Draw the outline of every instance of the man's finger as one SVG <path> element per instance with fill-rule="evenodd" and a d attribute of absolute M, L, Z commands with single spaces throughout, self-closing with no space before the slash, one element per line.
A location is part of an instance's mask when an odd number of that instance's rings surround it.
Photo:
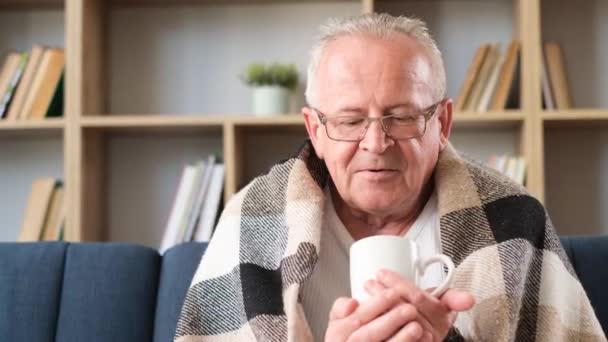
<path fill-rule="evenodd" d="M 418 310 L 420 314 L 418 320 L 424 330 L 429 331 L 434 335 L 439 337 L 452 326 L 455 316 L 450 311 L 449 307 L 437 298 L 432 296 L 425 291 L 420 289 L 408 279 L 402 278 L 399 274 L 387 270 L 383 270 L 378 273 L 377 279 L 386 287 L 395 289 L 402 297 L 406 301 L 414 305 Z"/>
<path fill-rule="evenodd" d="M 384 341 L 392 336 L 404 326 L 417 318 L 417 310 L 412 304 L 402 303 L 383 314 L 355 331 L 350 338 L 354 341 Z"/>
<path fill-rule="evenodd" d="M 355 311 L 358 306 L 358 302 L 351 298 L 343 297 L 339 297 L 334 303 L 330 311 L 329 320 L 335 320 L 342 319 L 350 315 Z"/>
<path fill-rule="evenodd" d="M 387 288 L 376 280 L 370 280 L 365 284 L 366 290 L 370 293 L 380 291 Z M 423 315 L 419 314 L 417 318 L 418 323 L 422 326 L 423 330 L 428 331 L 433 331 L 434 329 L 432 325 L 428 319 Z M 405 303 L 405 299 L 403 299 L 404 301 Z"/>
<path fill-rule="evenodd" d="M 398 331 L 397 333 L 387 340 L 387 342 L 393 342 L 414 341 L 419 341 L 424 335 L 424 331 L 422 327 L 421 327 L 419 323 L 414 321 L 414 322 L 409 323 Z"/>
<path fill-rule="evenodd" d="M 456 289 L 449 289 L 441 296 L 440 300 L 443 304 L 447 306 L 450 310 L 458 312 L 466 311 L 472 308 L 475 304 L 475 300 L 473 296 L 468 292 Z"/>
<path fill-rule="evenodd" d="M 367 292 L 372 296 L 381 293 L 381 292 L 386 290 L 386 287 L 377 281 L 373 280 L 369 280 L 364 283 L 364 287 Z"/>
<path fill-rule="evenodd" d="M 368 298 L 360 304 L 353 314 L 360 320 L 363 325 L 371 321 L 380 315 L 388 311 L 400 302 L 401 298 L 396 290 L 388 289 Z"/>
<path fill-rule="evenodd" d="M 424 290 L 418 288 L 414 283 L 394 272 L 386 270 L 383 270 L 378 273 L 377 278 L 382 285 L 396 290 L 403 299 L 417 307 L 421 314 L 428 318 L 434 317 L 438 315 L 445 315 L 450 309 L 438 299 L 432 296 Z"/>

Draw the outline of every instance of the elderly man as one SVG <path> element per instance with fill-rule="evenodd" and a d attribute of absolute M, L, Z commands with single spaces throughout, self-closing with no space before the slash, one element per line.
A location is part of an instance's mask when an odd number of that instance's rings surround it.
<path fill-rule="evenodd" d="M 373 14 L 329 22 L 311 53 L 306 94 L 309 105 L 302 111 L 310 139 L 295 157 L 276 166 L 243 189 L 227 205 L 188 292 L 177 329 L 177 341 L 357 341 L 526 340 L 559 341 L 604 339 L 598 322 L 584 292 L 564 254 L 541 204 L 502 176 L 460 156 L 448 143 L 452 121 L 452 101 L 445 97 L 445 73 L 440 53 L 421 20 Z M 453 287 L 437 300 L 425 290 L 440 283 L 444 276 L 441 266 L 430 270 L 418 285 L 385 269 L 365 284 L 370 297 L 362 303 L 350 298 L 348 249 L 355 240 L 382 234 L 409 237 L 417 243 L 422 256 L 443 253 L 451 257 L 457 267 Z"/>

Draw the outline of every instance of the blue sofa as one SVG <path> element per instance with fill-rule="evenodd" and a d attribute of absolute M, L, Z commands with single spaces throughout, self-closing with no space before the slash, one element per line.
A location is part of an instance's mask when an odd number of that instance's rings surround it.
<path fill-rule="evenodd" d="M 54 243 L 0 243 L 0 341 L 166 341 L 172 340 L 181 307 L 192 276 L 207 246 L 199 243 L 186 243 L 171 249 L 161 256 L 155 250 L 141 246 L 118 243 L 87 243 L 74 244 Z M 603 261 L 608 260 L 608 237 L 563 238 L 563 243 L 592 302 L 605 331 L 608 326 L 608 299 L 602 281 L 608 279 L 608 269 L 600 266 Z"/>

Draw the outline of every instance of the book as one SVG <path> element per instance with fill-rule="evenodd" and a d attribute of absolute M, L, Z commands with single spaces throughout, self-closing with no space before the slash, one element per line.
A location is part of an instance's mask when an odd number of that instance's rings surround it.
<path fill-rule="evenodd" d="M 45 50 L 41 61 L 31 86 L 30 90 L 23 106 L 22 118 L 30 120 L 39 120 L 45 117 L 53 100 L 53 98 L 58 91 L 63 91 L 58 89 L 62 76 L 65 65 L 65 56 L 62 49 L 49 49 Z"/>
<path fill-rule="evenodd" d="M 8 110 L 7 120 L 16 120 L 20 118 L 24 102 L 31 86 L 32 81 L 40 63 L 45 47 L 40 45 L 34 45 L 29 55 L 28 61 L 21 78 L 18 84 L 14 95 Z"/>
<path fill-rule="evenodd" d="M 512 98 L 517 95 L 515 93 L 519 87 L 517 83 L 519 70 L 518 71 L 521 42 L 517 40 L 512 40 L 507 49 L 505 60 L 501 68 L 496 87 L 496 90 L 490 107 L 492 111 L 499 111 L 504 110 L 507 106 L 509 98 Z"/>
<path fill-rule="evenodd" d="M 500 72 L 505 61 L 508 50 L 504 53 L 497 52 L 498 55 L 495 63 L 493 67 L 489 73 L 488 79 L 483 90 L 478 103 L 475 109 L 478 112 L 487 112 L 490 108 L 491 101 L 496 92 L 497 84 Z"/>
<path fill-rule="evenodd" d="M 187 214 L 189 197 L 196 180 L 197 166 L 186 165 L 183 169 L 179 184 L 174 199 L 172 207 L 166 226 L 159 250 L 161 254 L 174 245 L 179 242 L 180 230 L 183 221 Z"/>
<path fill-rule="evenodd" d="M 515 180 L 516 164 L 517 163 L 516 158 L 512 157 L 507 157 L 506 165 L 506 169 L 503 173 L 508 177 L 513 180 Z"/>
<path fill-rule="evenodd" d="M 224 164 L 214 164 L 211 178 L 211 182 L 205 200 L 205 204 L 201 213 L 199 223 L 193 240 L 200 242 L 209 242 L 211 238 L 218 216 L 224 182 L 225 167 Z"/>
<path fill-rule="evenodd" d="M 544 44 L 545 55 L 547 63 L 547 67 L 549 78 L 553 92 L 555 102 L 557 109 L 568 109 L 572 107 L 572 103 L 566 73 L 566 68 L 562 50 L 559 44 L 554 42 L 548 42 Z"/>
<path fill-rule="evenodd" d="M 18 241 L 22 242 L 27 241 L 39 241 L 41 237 L 49 206 L 51 202 L 51 198 L 55 189 L 56 181 L 54 178 L 40 178 L 34 180 L 32 184 L 28 201 L 24 216 Z"/>
<path fill-rule="evenodd" d="M 174 245 L 184 241 L 186 236 L 192 213 L 194 210 L 200 189 L 206 167 L 204 162 L 198 162 L 195 166 L 195 173 L 194 180 L 192 186 L 188 190 L 188 195 L 185 210 L 183 216 L 180 221 L 179 233 L 176 238 Z"/>
<path fill-rule="evenodd" d="M 519 184 L 523 185 L 525 184 L 526 172 L 526 163 L 524 158 L 522 157 L 516 157 L 516 163 L 514 175 L 514 180 Z"/>
<path fill-rule="evenodd" d="M 65 218 L 64 195 L 64 188 L 61 184 L 57 184 L 51 198 L 47 216 L 45 221 L 41 240 L 46 241 L 58 241 L 60 236 L 60 231 L 63 221 Z"/>
<path fill-rule="evenodd" d="M 63 116 L 64 94 L 64 82 L 65 70 L 61 74 L 60 78 L 53 96 L 52 97 L 45 115 L 45 117 L 59 117 Z"/>
<path fill-rule="evenodd" d="M 541 86 L 542 96 L 543 108 L 547 110 L 555 110 L 555 104 L 554 99 L 553 92 L 547 71 L 546 64 L 546 60 L 544 51 L 543 50 L 541 58 Z"/>
<path fill-rule="evenodd" d="M 497 43 L 492 43 L 490 45 L 482 66 L 479 72 L 479 74 L 471 91 L 470 97 L 466 103 L 464 110 L 469 111 L 475 111 L 479 103 L 483 92 L 486 86 L 492 70 L 497 60 L 499 52 L 499 47 Z"/>
<path fill-rule="evenodd" d="M 0 71 L 0 105 L 5 94 L 8 89 L 10 83 L 18 67 L 21 56 L 18 52 L 10 52 L 6 57 L 1 70 Z M 0 118 L 3 118 L 4 111 L 0 111 Z"/>
<path fill-rule="evenodd" d="M 491 155 L 488 160 L 486 165 L 494 169 L 508 177 L 513 180 L 519 184 L 524 185 L 525 181 L 526 171 L 526 163 L 524 158 L 520 156 L 495 155 Z"/>
<path fill-rule="evenodd" d="M 200 162 L 201 171 L 202 171 L 200 182 L 195 194 L 193 204 L 189 212 L 186 229 L 182 241 L 191 241 L 192 239 L 204 205 L 205 200 L 211 179 L 215 162 L 215 156 L 212 155 L 208 157 L 207 162 Z"/>
<path fill-rule="evenodd" d="M 0 87 L 0 118 L 6 117 L 8 113 L 8 108 L 12 100 L 15 89 L 19 82 L 21 78 L 26 64 L 29 57 L 29 53 L 20 53 L 19 56 L 18 63 L 15 65 L 13 70 L 9 69 L 9 73 L 10 77 L 4 91 L 4 95 L 3 95 Z"/>
<path fill-rule="evenodd" d="M 470 96 L 471 91 L 477 79 L 490 45 L 486 43 L 481 45 L 476 51 L 474 55 L 473 60 L 467 72 L 465 80 L 462 85 L 458 95 L 456 99 L 454 107 L 454 111 L 458 112 L 464 110 L 466 104 Z"/>

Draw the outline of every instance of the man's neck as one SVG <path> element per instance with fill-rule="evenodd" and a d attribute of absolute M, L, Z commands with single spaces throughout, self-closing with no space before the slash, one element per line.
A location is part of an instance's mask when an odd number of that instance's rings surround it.
<path fill-rule="evenodd" d="M 430 196 L 433 189 L 431 185 L 425 187 L 418 197 L 396 213 L 387 215 L 376 215 L 364 212 L 349 206 L 342 199 L 333 185 L 334 184 L 330 184 L 331 196 L 336 213 L 352 237 L 356 240 L 375 235 L 391 235 L 402 236 L 406 234 L 412 226 L 422 211 Z"/>

